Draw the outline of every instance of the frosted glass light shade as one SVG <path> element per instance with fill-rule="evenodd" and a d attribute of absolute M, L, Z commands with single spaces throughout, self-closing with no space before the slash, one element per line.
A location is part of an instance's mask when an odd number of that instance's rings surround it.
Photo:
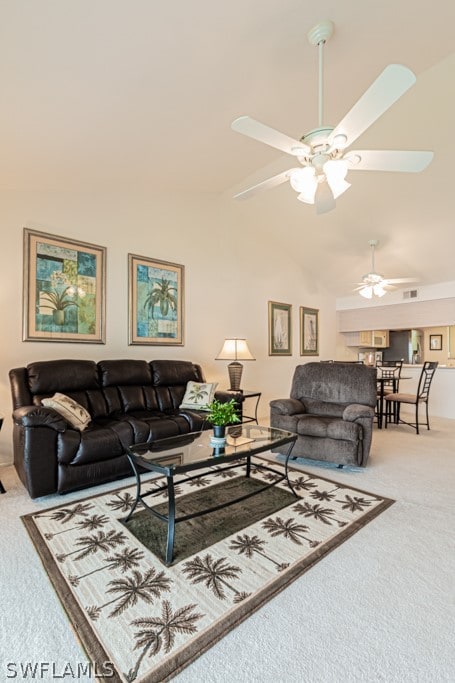
<path fill-rule="evenodd" d="M 313 204 L 318 182 L 315 173 L 314 167 L 306 167 L 294 170 L 290 176 L 290 183 L 293 189 L 299 193 L 298 199 L 306 203 Z"/>
<path fill-rule="evenodd" d="M 361 289 L 359 290 L 359 294 L 363 297 L 367 299 L 371 299 L 373 294 L 373 288 L 368 286 Z"/>
<path fill-rule="evenodd" d="M 345 179 L 348 170 L 347 163 L 343 160 L 329 160 L 325 163 L 323 168 L 329 185 L 335 199 L 348 189 L 351 185 Z"/>

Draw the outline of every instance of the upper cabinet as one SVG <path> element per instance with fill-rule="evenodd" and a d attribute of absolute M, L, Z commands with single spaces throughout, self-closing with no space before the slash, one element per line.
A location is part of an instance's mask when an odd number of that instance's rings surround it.
<path fill-rule="evenodd" d="M 388 330 L 367 330 L 365 331 L 345 333 L 344 334 L 347 346 L 363 347 L 368 348 L 385 348 L 389 346 L 389 334 Z"/>
<path fill-rule="evenodd" d="M 360 331 L 360 346 L 375 348 L 385 348 L 389 346 L 389 334 L 388 330 L 370 330 L 366 331 Z"/>

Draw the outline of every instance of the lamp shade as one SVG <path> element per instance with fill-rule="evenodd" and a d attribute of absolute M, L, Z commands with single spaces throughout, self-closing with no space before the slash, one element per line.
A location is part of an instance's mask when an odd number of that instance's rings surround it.
<path fill-rule="evenodd" d="M 225 339 L 223 346 L 216 358 L 216 360 L 255 360 L 248 347 L 246 340 L 247 339 L 234 338 L 230 339 Z"/>
<path fill-rule="evenodd" d="M 215 360 L 229 360 L 233 361 L 228 366 L 228 370 L 230 381 L 230 391 L 240 391 L 240 385 L 243 367 L 239 360 L 255 360 L 248 347 L 246 339 L 234 338 L 229 339 L 225 339 L 223 346 Z"/>

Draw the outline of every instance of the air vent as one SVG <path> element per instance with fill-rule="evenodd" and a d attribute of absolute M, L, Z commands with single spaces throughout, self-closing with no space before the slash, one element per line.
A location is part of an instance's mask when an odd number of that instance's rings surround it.
<path fill-rule="evenodd" d="M 403 299 L 412 299 L 417 298 L 418 294 L 418 290 L 414 289 L 415 290 L 408 290 L 403 292 Z"/>

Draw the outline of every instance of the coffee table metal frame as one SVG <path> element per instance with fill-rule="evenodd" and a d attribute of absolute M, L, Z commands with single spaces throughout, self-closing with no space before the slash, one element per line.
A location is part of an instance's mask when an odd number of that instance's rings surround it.
<path fill-rule="evenodd" d="M 158 462 L 161 453 L 188 445 L 205 433 L 195 432 L 148 443 L 138 444 L 129 448 L 127 455 L 136 479 L 136 499 L 124 523 L 128 521 L 134 512 L 139 502 L 154 516 L 167 523 L 166 565 L 171 565 L 173 558 L 173 550 L 176 524 L 229 506 L 258 494 L 285 480 L 293 494 L 298 498 L 288 477 L 288 465 L 293 446 L 297 438 L 296 434 L 274 428 L 256 427 L 254 429 L 267 430 L 263 434 L 276 435 L 276 439 L 272 442 L 257 441 L 256 446 L 254 441 L 238 447 L 230 452 L 218 454 L 219 449 L 213 449 L 213 456 L 182 464 L 162 464 Z M 174 476 L 201 469 L 205 470 L 211 466 L 227 465 L 221 469 L 228 470 L 242 467 L 246 464 L 246 478 L 250 477 L 251 469 L 251 457 L 281 446 L 287 447 L 287 452 L 283 453 L 285 457 L 284 472 L 267 465 L 256 465 L 259 469 L 277 474 L 273 481 L 254 491 L 221 504 L 203 509 L 195 513 L 176 517 L 176 505 Z M 143 493 L 140 468 L 166 476 L 166 484 L 147 492 Z M 164 516 L 145 501 L 146 496 L 155 495 L 162 490 L 168 490 L 168 514 Z M 203 476 L 208 473 L 204 471 L 178 480 L 178 485 Z M 143 456 L 156 452 L 156 460 L 152 461 Z"/>

